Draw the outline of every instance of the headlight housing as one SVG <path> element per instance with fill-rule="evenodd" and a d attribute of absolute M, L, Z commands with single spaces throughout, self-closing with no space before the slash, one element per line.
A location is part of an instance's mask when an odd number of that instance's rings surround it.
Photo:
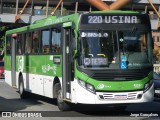
<path fill-rule="evenodd" d="M 78 84 L 87 90 L 93 93 L 94 95 L 96 93 L 95 90 L 94 86 L 79 79 L 78 80 Z"/>
<path fill-rule="evenodd" d="M 147 83 L 145 85 L 144 89 L 144 93 L 151 87 L 153 83 L 153 79 L 151 80 Z"/>

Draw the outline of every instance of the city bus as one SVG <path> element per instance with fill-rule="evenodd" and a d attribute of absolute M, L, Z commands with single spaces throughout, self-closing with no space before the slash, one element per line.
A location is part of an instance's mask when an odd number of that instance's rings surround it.
<path fill-rule="evenodd" d="M 5 82 L 18 89 L 20 94 L 21 98 L 25 98 L 29 92 L 30 93 L 36 94 L 47 97 L 56 99 L 58 108 L 62 111 L 69 110 L 72 104 L 108 105 L 125 106 L 132 103 L 140 103 L 152 101 L 154 97 L 153 70 L 153 62 L 152 57 L 153 51 L 153 40 L 151 34 L 151 26 L 148 14 L 131 11 L 126 11 L 112 10 L 110 11 L 98 11 L 81 13 L 77 13 L 65 16 L 58 17 L 54 16 L 50 16 L 44 19 L 36 21 L 30 25 L 12 30 L 6 31 L 5 50 Z"/>

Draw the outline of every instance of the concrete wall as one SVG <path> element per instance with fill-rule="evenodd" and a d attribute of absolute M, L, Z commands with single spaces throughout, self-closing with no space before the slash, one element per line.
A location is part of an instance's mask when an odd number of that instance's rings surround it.
<path fill-rule="evenodd" d="M 149 3 L 148 0 L 133 0 L 133 3 Z M 152 0 L 154 4 L 160 4 L 160 0 Z M 114 2 L 118 0 L 101 0 L 104 1 L 113 1 Z"/>
<path fill-rule="evenodd" d="M 41 16 L 43 15 L 37 16 L 23 15 L 21 17 L 21 21 L 20 19 L 19 23 L 32 23 L 37 20 L 45 18 L 47 16 Z M 17 15 L 13 14 L 0 14 L 0 22 L 10 23 L 14 23 L 15 21 L 15 16 Z"/>

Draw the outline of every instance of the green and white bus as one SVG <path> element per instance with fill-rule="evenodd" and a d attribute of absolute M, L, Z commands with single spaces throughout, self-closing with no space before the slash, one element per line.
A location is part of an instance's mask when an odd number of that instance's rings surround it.
<path fill-rule="evenodd" d="M 147 102 L 152 101 L 154 97 L 153 70 L 152 56 L 153 42 L 151 34 L 151 29 L 150 20 L 147 14 L 130 11 L 100 11 L 81 13 L 82 14 L 77 13 L 70 15 L 61 17 L 51 16 L 35 22 L 28 26 L 6 31 L 5 64 L 5 79 L 6 83 L 19 89 L 20 97 L 25 97 L 27 92 L 29 92 L 51 98 L 57 98 L 58 106 L 60 110 L 68 110 L 70 106 L 70 103 L 90 104 L 127 105 L 125 104 Z"/>

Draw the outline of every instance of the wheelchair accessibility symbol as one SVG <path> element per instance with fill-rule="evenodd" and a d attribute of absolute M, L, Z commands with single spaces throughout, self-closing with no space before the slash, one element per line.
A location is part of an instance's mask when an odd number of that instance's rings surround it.
<path fill-rule="evenodd" d="M 120 62 L 120 68 L 122 69 L 126 69 L 127 67 L 127 63 L 125 62 Z"/>

